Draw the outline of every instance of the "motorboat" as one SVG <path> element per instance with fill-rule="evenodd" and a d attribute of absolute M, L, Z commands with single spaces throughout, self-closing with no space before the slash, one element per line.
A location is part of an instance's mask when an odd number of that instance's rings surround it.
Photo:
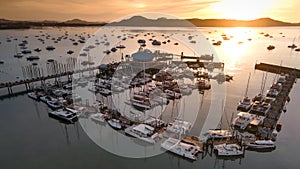
<path fill-rule="evenodd" d="M 275 49 L 275 46 L 274 45 L 270 45 L 266 48 L 269 50 L 271 50 Z"/>
<path fill-rule="evenodd" d="M 105 117 L 105 115 L 101 113 L 95 113 L 97 114 L 92 114 L 90 117 L 90 119 L 97 123 L 104 123 L 105 121 L 104 115 Z"/>
<path fill-rule="evenodd" d="M 247 149 L 258 150 L 274 149 L 276 148 L 275 142 L 274 142 L 271 140 L 255 140 L 257 141 L 245 143 L 244 145 L 245 145 Z"/>
<path fill-rule="evenodd" d="M 49 50 L 54 50 L 56 48 L 52 46 L 48 46 L 47 45 L 46 50 L 51 51 Z"/>
<path fill-rule="evenodd" d="M 160 46 L 161 44 L 161 42 L 157 40 L 153 40 L 152 43 L 152 45 L 156 46 Z"/>
<path fill-rule="evenodd" d="M 173 153 L 192 160 L 197 160 L 197 154 L 203 151 L 201 149 L 199 146 L 189 143 L 182 141 L 178 139 L 172 138 L 170 137 L 161 144 L 161 147 L 164 149 Z"/>
<path fill-rule="evenodd" d="M 264 98 L 265 96 L 260 93 L 259 93 L 255 96 L 254 97 L 252 100 L 253 102 L 257 101 L 261 102 Z"/>
<path fill-rule="evenodd" d="M 43 51 L 39 48 L 34 49 L 35 52 L 39 52 Z"/>
<path fill-rule="evenodd" d="M 116 119 L 112 118 L 114 119 L 111 119 L 107 121 L 110 126 L 115 129 L 118 130 L 122 129 L 122 126 L 120 120 Z"/>
<path fill-rule="evenodd" d="M 39 100 L 37 99 L 39 98 L 36 92 L 29 92 L 31 93 L 27 93 L 27 96 L 35 100 Z"/>
<path fill-rule="evenodd" d="M 203 54 L 205 55 L 202 55 L 198 58 L 201 60 L 213 60 L 214 58 L 213 54 L 211 55 L 207 54 Z"/>
<path fill-rule="evenodd" d="M 233 120 L 232 125 L 237 128 L 243 130 L 245 130 L 248 125 L 255 117 L 255 116 L 256 115 L 245 112 L 242 112 L 238 113 L 236 118 Z"/>
<path fill-rule="evenodd" d="M 153 144 L 159 141 L 159 137 L 158 133 L 156 133 L 154 128 L 148 125 L 144 124 L 140 124 L 138 125 L 134 125 L 129 127 L 125 129 L 125 133 L 134 137 L 140 140 Z"/>
<path fill-rule="evenodd" d="M 272 97 L 276 98 L 279 94 L 279 92 L 275 89 L 269 89 L 271 90 L 267 90 L 267 92 L 266 96 L 268 97 Z"/>
<path fill-rule="evenodd" d="M 225 157 L 234 156 L 240 156 L 244 154 L 244 152 L 243 152 L 241 147 L 239 145 L 235 144 L 229 144 L 223 143 L 225 144 L 216 145 L 214 146 L 214 150 L 215 150 L 218 156 L 227 156 Z"/>
<path fill-rule="evenodd" d="M 32 53 L 32 51 L 28 49 L 25 49 L 24 51 L 23 49 L 21 53 L 24 54 L 28 54 Z"/>
<path fill-rule="evenodd" d="M 231 131 L 230 130 L 226 130 L 214 129 L 214 130 L 212 129 L 210 130 L 209 130 L 202 135 L 207 138 L 206 139 L 206 140 L 211 139 L 215 140 L 216 139 L 225 139 L 232 138 L 233 136 Z"/>
<path fill-rule="evenodd" d="M 288 45 L 288 48 L 294 49 L 297 48 L 297 45 L 293 44 L 292 45 Z"/>
<path fill-rule="evenodd" d="M 190 132 L 191 127 L 191 123 L 190 122 L 176 119 L 177 120 L 172 121 L 174 122 L 169 123 L 166 129 L 166 131 L 171 132 L 177 134 L 186 134 L 189 130 Z"/>
<path fill-rule="evenodd" d="M 50 100 L 52 101 L 47 101 L 47 104 L 50 108 L 54 109 L 58 109 L 63 107 L 63 105 L 57 100 Z"/>
<path fill-rule="evenodd" d="M 112 94 L 111 90 L 110 90 L 103 88 L 99 88 L 99 91 L 98 92 L 102 95 L 103 95 L 107 96 Z"/>
<path fill-rule="evenodd" d="M 171 90 L 166 90 L 165 92 L 168 99 L 179 99 L 183 96 L 179 93 L 175 92 Z"/>
<path fill-rule="evenodd" d="M 56 99 L 51 96 L 46 95 L 41 97 L 40 96 L 40 100 L 43 102 L 47 103 L 47 101 L 58 100 Z"/>
<path fill-rule="evenodd" d="M 61 109 L 54 111 L 52 111 L 48 113 L 50 117 L 51 117 L 61 120 L 71 123 L 73 123 L 78 120 L 77 115 L 76 113 L 72 113 L 72 112 Z"/>
<path fill-rule="evenodd" d="M 33 55 L 29 55 L 31 56 L 27 56 L 26 59 L 30 61 L 37 60 L 41 59 L 40 58 L 39 56 Z"/>
<path fill-rule="evenodd" d="M 237 110 L 240 111 L 248 112 L 251 108 L 252 106 L 252 102 L 250 98 L 246 97 L 244 97 L 243 100 L 240 101 L 238 107 L 237 105 Z"/>
<path fill-rule="evenodd" d="M 22 58 L 23 56 L 24 55 L 20 52 L 16 52 L 18 53 L 14 54 L 14 57 L 18 58 Z"/>

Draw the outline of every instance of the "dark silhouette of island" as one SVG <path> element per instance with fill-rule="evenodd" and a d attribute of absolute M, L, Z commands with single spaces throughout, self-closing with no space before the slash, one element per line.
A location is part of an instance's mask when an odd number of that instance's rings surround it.
<path fill-rule="evenodd" d="M 269 18 L 263 18 L 252 20 L 244 20 L 222 19 L 200 19 L 196 18 L 190 19 L 171 19 L 167 18 L 149 19 L 145 17 L 141 16 L 133 16 L 133 17 L 116 22 L 109 23 L 101 22 L 91 22 L 78 19 L 69 20 L 61 22 L 55 21 L 47 21 L 49 20 L 41 21 L 17 21 L 4 19 L 0 19 L 0 29 L 25 29 L 35 27 L 43 27 L 47 26 L 54 27 L 62 27 L 67 26 L 71 27 L 94 26 L 105 26 L 103 25 L 112 26 L 136 26 L 140 27 L 144 26 L 148 27 L 152 26 L 159 27 L 195 27 L 193 26 L 200 27 L 264 27 L 287 26 L 300 26 L 300 23 L 293 23 L 280 21 Z"/>

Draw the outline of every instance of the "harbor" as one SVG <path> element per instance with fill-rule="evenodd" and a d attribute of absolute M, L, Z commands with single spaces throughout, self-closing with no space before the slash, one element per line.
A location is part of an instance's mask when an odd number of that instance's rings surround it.
<path fill-rule="evenodd" d="M 22 111 L 16 107 L 12 107 L 22 113 L 22 117 L 28 115 L 34 123 L 44 122 L 53 127 L 46 129 L 53 132 L 52 137 L 60 137 L 60 144 L 66 144 L 71 147 L 75 145 L 79 147 L 84 143 L 91 147 L 95 145 L 102 147 L 100 143 L 111 144 L 110 150 L 107 146 L 100 150 L 102 154 L 111 155 L 106 151 L 113 150 L 113 155 L 121 151 L 128 152 L 135 148 L 145 155 L 141 160 L 150 161 L 161 157 L 172 163 L 179 161 L 183 166 L 198 165 L 206 165 L 210 167 L 222 161 L 229 164 L 240 160 L 241 164 L 236 164 L 237 166 L 245 164 L 257 155 L 262 156 L 272 156 L 283 149 L 282 140 L 285 136 L 289 125 L 287 116 L 294 115 L 290 107 L 295 100 L 293 95 L 297 94 L 297 86 L 298 70 L 291 66 L 284 66 L 276 64 L 267 64 L 262 66 L 251 64 L 246 71 L 239 74 L 228 71 L 229 64 L 225 61 L 215 60 L 201 60 L 209 55 L 195 57 L 189 54 L 183 55 L 153 50 L 149 51 L 154 55 L 152 63 L 145 63 L 135 53 L 143 52 L 147 47 L 140 50 L 135 48 L 134 52 L 112 53 L 106 56 L 111 62 L 100 63 L 96 61 L 94 65 L 83 66 L 80 61 L 72 66 L 60 66 L 59 70 L 50 69 L 51 63 L 44 67 L 40 63 L 29 71 L 22 73 L 17 80 L 1 81 L 1 91 L 5 96 L 2 100 L 5 106 L 8 100 L 17 100 L 21 99 L 35 110 L 31 112 L 27 110 Z M 238 89 L 234 97 L 229 94 L 229 100 L 224 102 L 224 110 L 221 120 L 223 124 L 216 128 L 212 128 L 199 136 L 200 130 L 193 127 L 202 124 L 198 121 L 207 117 L 202 112 L 207 112 L 205 106 L 201 107 L 199 116 L 191 116 L 195 113 L 191 107 L 193 99 L 200 97 L 198 104 L 206 104 L 213 92 L 215 84 L 229 86 L 229 92 L 239 84 Z M 246 77 L 251 71 L 249 90 L 246 99 L 242 97 L 248 77 Z M 236 123 L 236 119 L 250 117 L 242 128 Z M 249 101 L 242 111 L 236 109 L 244 101 Z M 153 150 L 160 152 L 149 159 L 146 157 Z M 255 93 L 261 93 L 261 100 L 255 100 Z M 259 86 L 264 86 L 265 90 L 258 90 Z M 7 94 L 7 87 L 13 90 Z M 287 62 L 283 61 L 283 65 L 291 65 Z M 131 146 L 120 146 L 125 143 Z M 120 60 L 111 59 L 115 56 Z M 187 118 L 196 119 L 194 121 Z"/>

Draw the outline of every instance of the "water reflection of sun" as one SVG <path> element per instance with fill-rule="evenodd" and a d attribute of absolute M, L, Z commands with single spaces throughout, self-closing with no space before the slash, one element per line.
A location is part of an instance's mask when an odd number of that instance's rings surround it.
<path fill-rule="evenodd" d="M 224 34 L 231 40 L 224 41 L 223 39 L 222 47 L 220 50 L 220 54 L 224 57 L 222 57 L 227 65 L 226 67 L 229 69 L 234 69 L 236 68 L 236 64 L 240 62 L 247 53 L 249 50 L 249 43 L 248 43 L 252 38 L 254 36 L 252 32 L 249 28 L 245 28 L 237 27 L 235 28 L 229 28 L 224 30 L 223 34 Z"/>

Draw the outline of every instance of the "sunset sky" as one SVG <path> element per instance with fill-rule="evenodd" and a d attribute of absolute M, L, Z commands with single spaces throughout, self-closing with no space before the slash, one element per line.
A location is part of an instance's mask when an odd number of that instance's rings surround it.
<path fill-rule="evenodd" d="M 210 18 L 225 19 L 241 19 L 246 20 L 264 17 L 268 17 L 279 20 L 291 22 L 300 22 L 299 8 L 300 4 L 300 0 L 146 0 L 142 1 L 134 0 L 114 0 L 112 1 L 106 0 L 28 0 L 0 0 L 0 18 L 23 20 L 53 20 L 62 21 L 77 18 L 90 21 L 112 21 L 123 17 L 127 15 L 131 15 L 146 12 L 154 12 L 168 14 L 181 18 L 198 18 L 205 19 Z"/>

